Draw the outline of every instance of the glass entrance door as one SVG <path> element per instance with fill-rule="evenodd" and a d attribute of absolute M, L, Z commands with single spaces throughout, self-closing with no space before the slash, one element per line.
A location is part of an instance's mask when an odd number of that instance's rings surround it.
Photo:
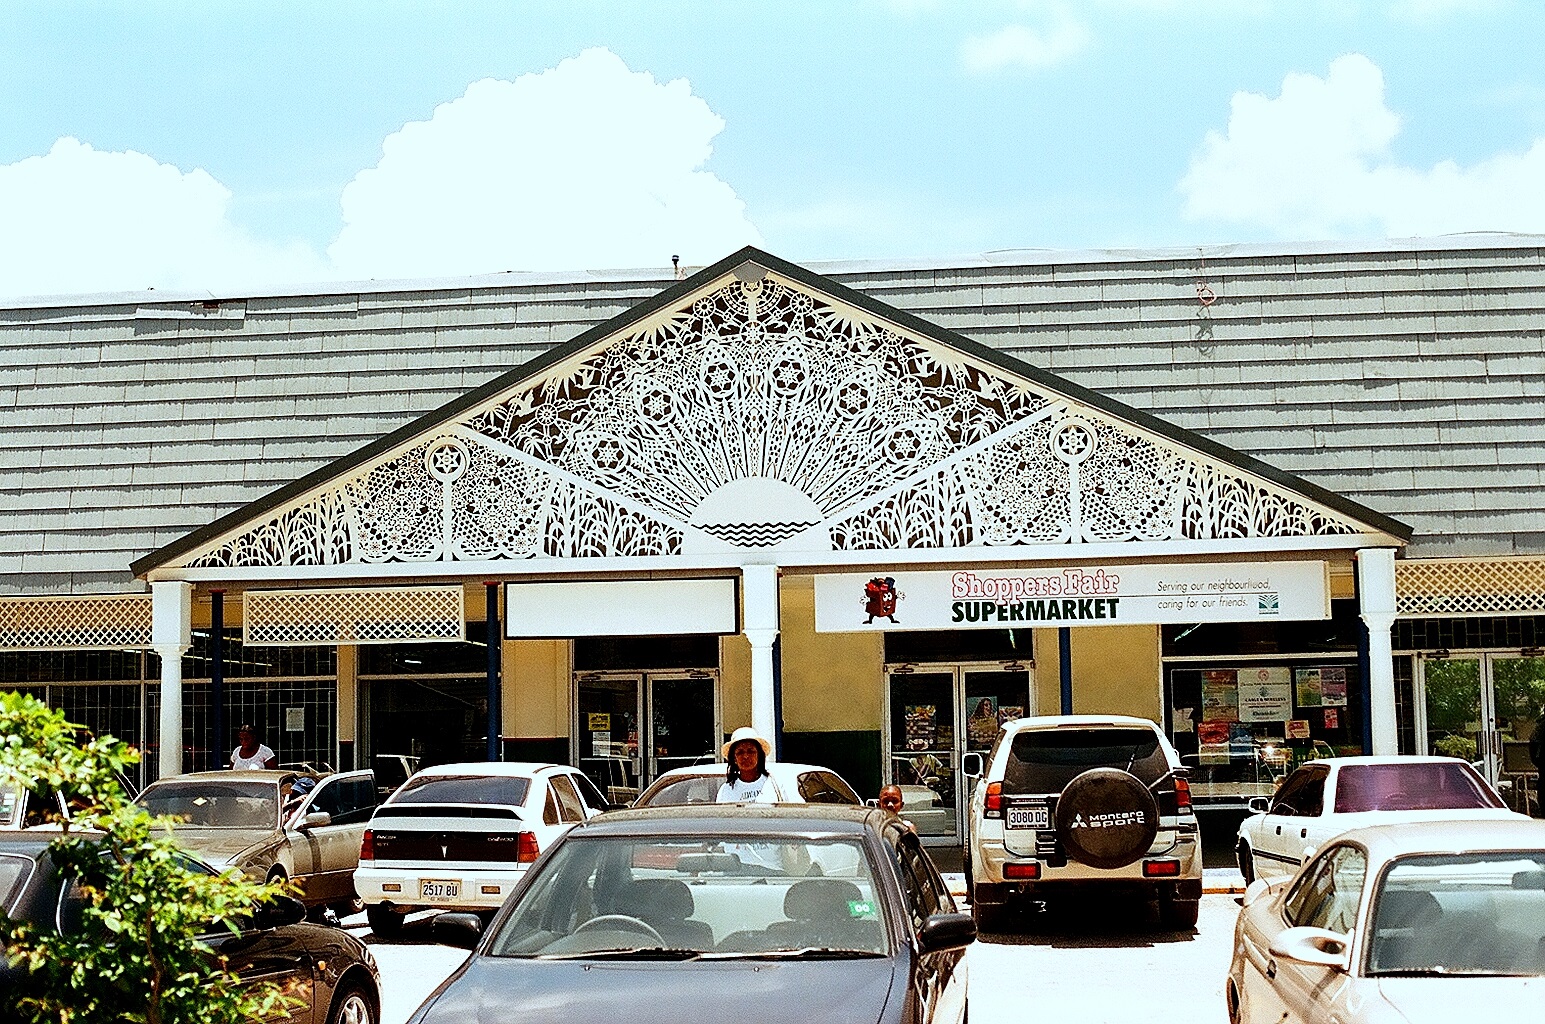
<path fill-rule="evenodd" d="M 925 840 L 958 842 L 970 795 L 959 783 L 959 769 L 963 755 L 969 751 L 986 752 L 995 741 L 1001 721 L 1033 713 L 1029 669 L 1016 663 L 910 666 L 892 666 L 887 672 L 889 764 L 883 778 L 902 787 L 904 802 L 902 816 L 911 821 Z"/>
<path fill-rule="evenodd" d="M 701 671 L 680 672 L 583 673 L 575 678 L 574 763 L 615 803 L 629 803 L 660 773 L 685 765 L 714 762 L 720 734 L 716 675 Z"/>
<path fill-rule="evenodd" d="M 1509 802 L 1522 806 L 1528 773 L 1533 769 L 1527 754 L 1528 735 L 1533 724 L 1545 711 L 1545 658 L 1499 653 L 1485 653 L 1472 656 L 1421 659 L 1422 708 L 1424 712 L 1425 752 L 1456 757 L 1475 762 Z"/>

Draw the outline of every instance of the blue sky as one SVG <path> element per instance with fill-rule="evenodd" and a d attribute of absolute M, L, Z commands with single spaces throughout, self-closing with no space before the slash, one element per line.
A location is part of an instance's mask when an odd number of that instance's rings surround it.
<path fill-rule="evenodd" d="M 1108 248 L 1432 235 L 1464 230 L 1545 231 L 1545 5 L 1529 0 L 1381 0 L 1377 2 L 1113 0 L 986 2 L 963 0 L 747 3 L 442 3 L 34 3 L 12 0 L 0 32 L 0 219 L 12 244 L 0 250 L 0 296 L 169 287 L 241 292 L 293 281 L 665 265 L 671 252 L 702 265 L 749 241 L 793 260 L 940 257 L 1009 248 Z"/>

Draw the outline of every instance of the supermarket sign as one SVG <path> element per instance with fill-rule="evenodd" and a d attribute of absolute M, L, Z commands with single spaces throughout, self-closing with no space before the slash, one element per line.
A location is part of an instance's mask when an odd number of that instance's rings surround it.
<path fill-rule="evenodd" d="M 1323 561 L 1270 562 L 1003 569 L 974 567 L 969 569 L 827 574 L 815 576 L 816 632 L 1048 627 L 1327 619 L 1330 614 L 1329 566 Z"/>

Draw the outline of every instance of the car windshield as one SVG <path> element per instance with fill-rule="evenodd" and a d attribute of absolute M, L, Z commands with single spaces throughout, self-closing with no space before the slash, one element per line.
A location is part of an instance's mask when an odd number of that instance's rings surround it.
<path fill-rule="evenodd" d="M 1370 975 L 1545 975 L 1545 851 L 1530 850 L 1472 855 L 1432 855 L 1401 859 L 1386 873 L 1373 905 L 1369 966 Z"/>
<path fill-rule="evenodd" d="M 25 805 L 25 795 L 27 791 L 19 782 L 9 784 L 0 784 L 0 827 L 13 827 L 17 825 Z"/>
<path fill-rule="evenodd" d="M 1462 763 L 1411 762 L 1384 764 L 1345 765 L 1338 770 L 1334 808 L 1336 813 L 1355 813 L 1369 811 L 1498 808 L 1503 806 L 1472 768 Z"/>
<path fill-rule="evenodd" d="M 158 783 L 146 789 L 137 802 L 152 814 L 170 816 L 191 825 L 221 828 L 276 828 L 279 814 L 279 785 L 270 782 L 199 780 Z"/>
<path fill-rule="evenodd" d="M 1060 793 L 1073 778 L 1093 767 L 1114 767 L 1128 770 L 1146 784 L 1151 785 L 1166 775 L 1170 768 L 1155 732 L 1148 729 L 1115 727 L 1109 728 L 1054 729 L 1025 731 L 1013 736 L 1002 785 L 1006 793 L 1021 794 Z"/>
<path fill-rule="evenodd" d="M 888 950 L 888 935 L 868 857 L 857 839 L 770 835 L 711 841 L 650 837 L 568 837 L 541 868 L 491 942 L 490 954 L 502 957 L 573 958 L 748 958 L 876 956 Z"/>
<path fill-rule="evenodd" d="M 666 806 L 692 804 L 714 803 L 719 789 L 726 780 L 723 771 L 707 776 L 687 776 L 660 780 L 648 789 L 637 801 L 635 806 Z"/>
<path fill-rule="evenodd" d="M 519 806 L 525 803 L 530 783 L 527 778 L 511 776 L 450 775 L 430 775 L 410 779 L 387 801 L 392 804 L 422 804 L 433 803 L 486 804 Z"/>

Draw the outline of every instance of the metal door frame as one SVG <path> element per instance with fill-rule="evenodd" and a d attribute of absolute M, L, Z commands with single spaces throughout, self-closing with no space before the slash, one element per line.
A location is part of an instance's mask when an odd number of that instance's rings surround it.
<path fill-rule="evenodd" d="M 723 734 L 721 678 L 719 669 L 629 669 L 625 670 L 577 671 L 571 673 L 570 702 L 569 759 L 572 766 L 579 765 L 580 750 L 579 705 L 578 692 L 581 684 L 606 680 L 630 680 L 636 683 L 635 712 L 639 726 L 639 752 L 634 759 L 640 792 L 651 783 L 658 775 L 653 742 L 653 723 L 654 685 L 655 681 L 694 679 L 709 680 L 712 686 L 714 745 Z"/>
<path fill-rule="evenodd" d="M 960 784 L 962 758 L 966 752 L 965 711 L 965 676 L 972 672 L 1006 672 L 1021 671 L 1026 674 L 1027 696 L 1025 707 L 1027 717 L 1037 713 L 1037 700 L 1035 662 L 1027 660 L 988 660 L 982 661 L 905 662 L 885 663 L 882 669 L 883 690 L 882 717 L 881 786 L 890 781 L 894 751 L 892 723 L 892 675 L 953 674 L 952 701 L 954 708 L 954 735 L 950 766 L 954 773 L 955 831 L 952 835 L 919 837 L 925 846 L 958 845 L 963 841 L 966 815 L 969 811 L 970 794 Z"/>
<path fill-rule="evenodd" d="M 1495 788 L 1499 784 L 1502 768 L 1502 739 L 1497 714 L 1493 665 L 1497 660 L 1515 660 L 1538 655 L 1527 655 L 1515 648 L 1500 651 L 1484 650 L 1449 651 L 1440 658 L 1433 657 L 1437 650 L 1416 651 L 1417 670 L 1413 676 L 1413 716 L 1415 720 L 1415 735 L 1421 752 L 1428 753 L 1426 667 L 1430 661 L 1476 660 L 1478 664 L 1480 695 L 1480 729 L 1477 756 L 1482 765 L 1482 773 Z"/>

